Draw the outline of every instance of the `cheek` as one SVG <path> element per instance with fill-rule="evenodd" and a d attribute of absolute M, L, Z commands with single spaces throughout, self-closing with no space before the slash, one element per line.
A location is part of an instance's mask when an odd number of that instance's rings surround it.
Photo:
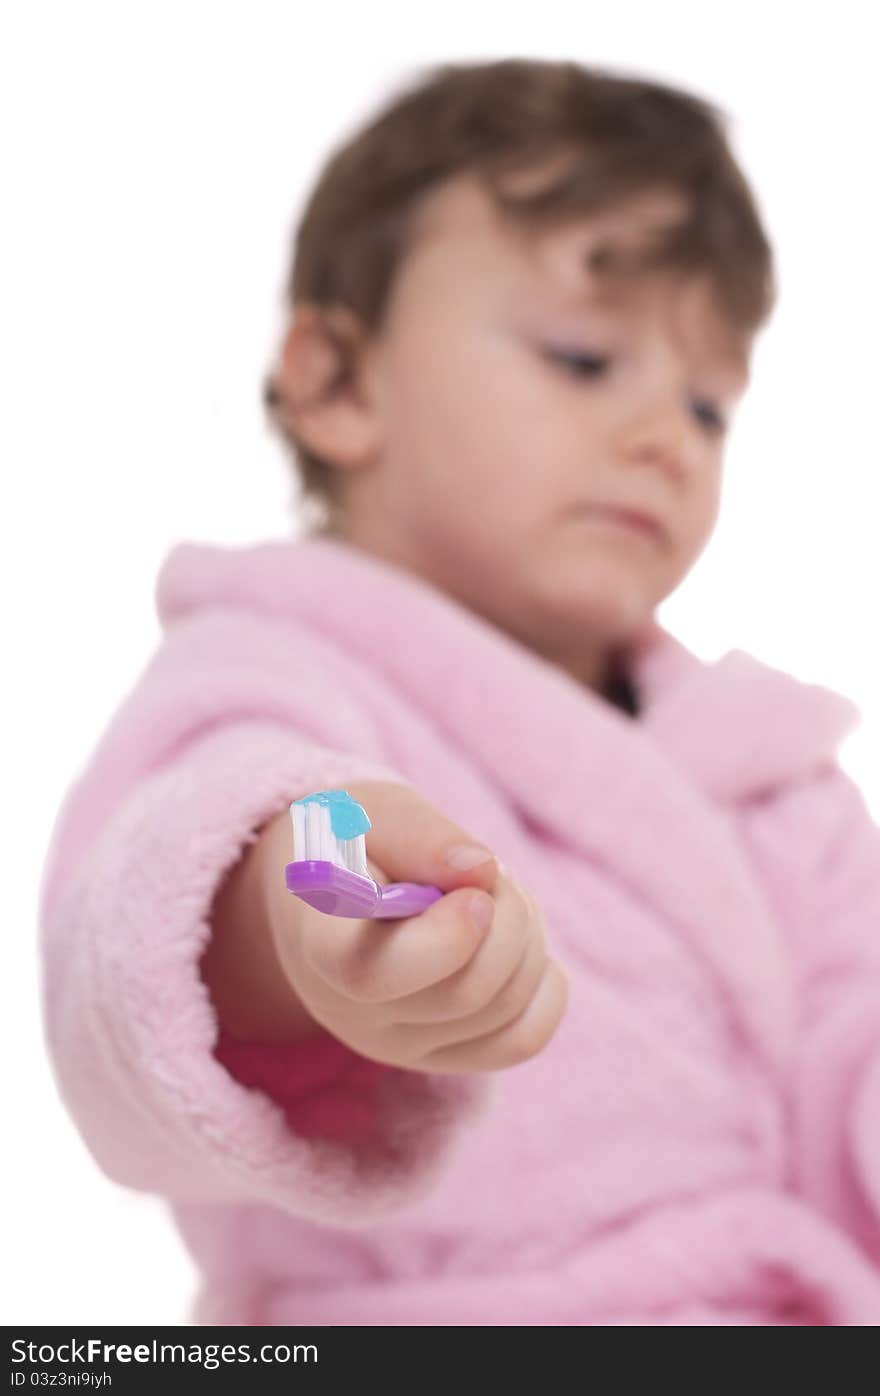
<path fill-rule="evenodd" d="M 721 464 L 710 462 L 700 478 L 701 486 L 695 493 L 695 516 L 700 527 L 712 529 L 717 521 L 721 505 Z"/>
<path fill-rule="evenodd" d="M 517 356 L 475 333 L 469 336 L 444 336 L 441 330 L 429 343 L 411 339 L 396 355 L 391 374 L 392 389 L 386 403 L 388 452 L 403 468 L 417 461 L 428 482 L 439 489 L 444 481 L 467 488 L 476 503 L 498 495 L 499 508 L 536 499 L 547 493 L 554 460 L 564 459 L 563 418 L 541 386 L 540 378 L 522 353 Z"/>
<path fill-rule="evenodd" d="M 695 559 L 707 544 L 715 528 L 720 512 L 721 500 L 720 473 L 710 465 L 695 481 L 692 492 L 681 514 L 677 549 L 687 564 Z"/>

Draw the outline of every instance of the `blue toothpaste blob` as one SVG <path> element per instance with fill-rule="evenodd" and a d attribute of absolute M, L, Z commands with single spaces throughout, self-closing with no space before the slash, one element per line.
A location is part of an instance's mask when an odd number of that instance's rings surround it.
<path fill-rule="evenodd" d="M 332 834 L 338 839 L 349 840 L 367 832 L 372 826 L 364 809 L 344 789 L 315 792 L 292 803 L 297 804 L 317 803 L 329 809 L 330 813 Z"/>

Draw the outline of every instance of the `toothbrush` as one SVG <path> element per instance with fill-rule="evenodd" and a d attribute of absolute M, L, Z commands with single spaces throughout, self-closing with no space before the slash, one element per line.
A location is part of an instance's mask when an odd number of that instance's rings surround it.
<path fill-rule="evenodd" d="M 418 914 L 444 895 L 437 886 L 405 882 L 380 886 L 369 873 L 366 860 L 365 832 L 372 827 L 364 809 L 345 790 L 335 789 L 313 793 L 291 803 L 290 812 L 293 828 L 293 859 L 285 866 L 285 883 L 288 890 L 316 909 L 327 914 L 355 918 L 397 918 Z"/>

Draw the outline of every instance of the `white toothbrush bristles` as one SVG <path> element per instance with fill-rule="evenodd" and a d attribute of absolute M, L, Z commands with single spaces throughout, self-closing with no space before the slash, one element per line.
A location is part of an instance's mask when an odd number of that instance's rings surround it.
<path fill-rule="evenodd" d="M 289 806 L 293 829 L 293 862 L 317 860 L 332 862 L 362 876 L 372 878 L 367 866 L 365 836 L 361 834 L 347 839 L 338 839 L 332 831 L 331 812 L 327 807 L 316 802 L 294 803 Z"/>

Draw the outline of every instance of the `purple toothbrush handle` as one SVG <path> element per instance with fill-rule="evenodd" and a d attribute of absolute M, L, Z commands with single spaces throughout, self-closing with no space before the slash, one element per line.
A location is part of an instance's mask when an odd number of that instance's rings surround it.
<path fill-rule="evenodd" d="M 381 888 L 373 879 L 350 871 L 331 861 L 319 860 L 301 860 L 288 863 L 285 867 L 285 885 L 290 892 L 325 914 L 358 918 L 391 919 L 419 914 L 445 894 L 439 888 L 429 885 L 410 883 L 393 883 Z"/>
<path fill-rule="evenodd" d="M 373 917 L 381 919 L 398 918 L 420 914 L 445 894 L 440 889 L 433 885 L 403 882 L 389 884 L 380 888 L 380 903 L 378 909 L 373 912 Z"/>

